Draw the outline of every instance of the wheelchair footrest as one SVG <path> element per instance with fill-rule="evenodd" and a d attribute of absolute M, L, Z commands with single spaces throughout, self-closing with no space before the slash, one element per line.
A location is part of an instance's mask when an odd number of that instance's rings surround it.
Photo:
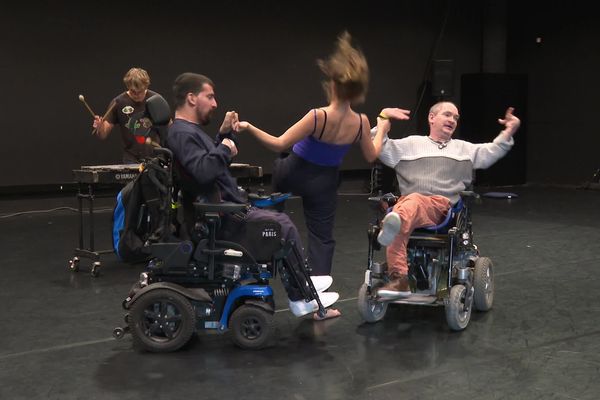
<path fill-rule="evenodd" d="M 408 297 L 402 298 L 396 300 L 390 301 L 390 303 L 399 304 L 408 304 L 429 305 L 438 305 L 437 302 L 438 298 L 434 295 L 430 295 L 414 293 Z"/>

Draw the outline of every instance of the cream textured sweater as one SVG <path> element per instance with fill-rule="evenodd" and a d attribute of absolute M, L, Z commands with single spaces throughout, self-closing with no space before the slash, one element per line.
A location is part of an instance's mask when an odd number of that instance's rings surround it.
<path fill-rule="evenodd" d="M 447 197 L 454 205 L 459 199 L 459 192 L 465 190 L 470 184 L 473 178 L 473 169 L 484 169 L 489 167 L 506 154 L 512 147 L 514 143 L 512 137 L 507 141 L 503 135 L 498 135 L 492 143 L 476 144 L 456 139 L 452 139 L 443 146 L 432 141 L 428 136 L 414 135 L 399 139 L 390 139 L 386 134 L 384 138 L 382 151 L 379 158 L 384 165 L 394 168 L 402 196 L 415 192 L 428 195 L 441 195 Z"/>

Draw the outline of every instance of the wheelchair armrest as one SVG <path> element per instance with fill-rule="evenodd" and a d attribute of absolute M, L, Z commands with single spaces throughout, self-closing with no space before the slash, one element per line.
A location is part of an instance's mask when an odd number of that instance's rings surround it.
<path fill-rule="evenodd" d="M 382 195 L 369 197 L 368 200 L 370 208 L 378 213 L 385 212 L 390 208 L 395 205 L 399 198 L 400 197 L 395 195 L 391 193 L 387 193 Z"/>
<path fill-rule="evenodd" d="M 382 195 L 369 197 L 368 200 L 370 202 L 377 203 L 377 204 L 381 202 L 382 201 L 387 202 L 390 206 L 395 204 L 397 201 L 399 197 L 391 193 L 387 193 Z"/>
<path fill-rule="evenodd" d="M 471 197 L 477 200 L 479 200 L 481 196 L 477 193 L 473 191 L 462 191 L 458 193 L 460 194 L 459 195 L 464 198 L 469 198 Z"/>
<path fill-rule="evenodd" d="M 256 193 L 248 193 L 248 199 L 251 200 L 261 200 L 266 199 L 270 196 L 264 195 L 260 195 Z"/>
<path fill-rule="evenodd" d="M 233 213 L 245 210 L 249 207 L 245 204 L 231 203 L 211 203 L 193 202 L 194 210 L 198 213 L 206 213 L 210 212 L 225 213 Z"/>

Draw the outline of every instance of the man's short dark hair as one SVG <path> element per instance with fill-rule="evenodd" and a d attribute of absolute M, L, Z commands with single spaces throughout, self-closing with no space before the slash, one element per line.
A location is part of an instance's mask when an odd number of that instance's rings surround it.
<path fill-rule="evenodd" d="M 203 90 L 203 85 L 208 84 L 214 88 L 215 86 L 212 80 L 204 75 L 189 72 L 185 72 L 177 77 L 173 85 L 173 89 L 175 108 L 179 108 L 184 105 L 188 93 L 197 94 Z"/>

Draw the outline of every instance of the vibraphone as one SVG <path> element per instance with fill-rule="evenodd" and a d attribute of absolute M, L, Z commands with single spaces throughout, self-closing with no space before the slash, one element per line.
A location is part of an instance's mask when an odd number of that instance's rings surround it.
<path fill-rule="evenodd" d="M 78 271 L 81 258 L 92 259 L 91 273 L 94 277 L 98 276 L 101 264 L 100 259 L 101 254 L 110 253 L 114 250 L 96 250 L 94 240 L 94 210 L 95 188 L 97 184 L 126 184 L 136 178 L 140 172 L 140 164 L 116 164 L 110 165 L 82 166 L 78 169 L 73 170 L 74 179 L 79 185 L 77 196 L 79 217 L 78 224 L 78 247 L 75 248 L 73 257 L 69 262 L 71 271 Z M 261 178 L 263 174 L 262 167 L 248 164 L 232 163 L 229 170 L 235 178 Z M 88 201 L 88 217 L 89 237 L 88 248 L 84 242 L 84 200 Z"/>

